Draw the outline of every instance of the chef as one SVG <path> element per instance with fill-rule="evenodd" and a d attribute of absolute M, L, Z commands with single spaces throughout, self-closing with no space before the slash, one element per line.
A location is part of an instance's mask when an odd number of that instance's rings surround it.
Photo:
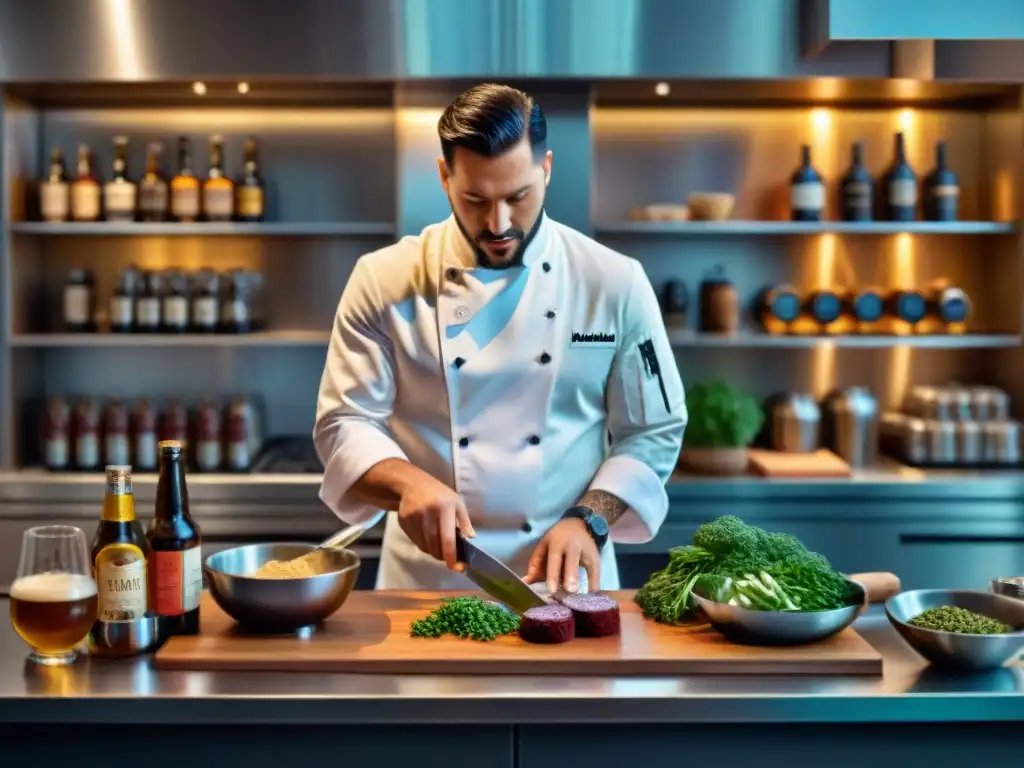
<path fill-rule="evenodd" d="M 640 264 L 549 218 L 543 209 L 553 161 L 543 111 L 528 94 L 506 85 L 482 84 L 461 93 L 439 118 L 439 178 L 453 216 L 358 260 L 340 299 L 319 392 L 313 439 L 325 470 L 320 497 L 343 521 L 371 525 L 387 514 L 377 588 L 472 589 L 456 558 L 456 529 L 538 587 L 569 592 L 619 588 L 613 542 L 638 543 L 652 539 L 669 509 L 665 486 L 679 453 L 687 417 L 683 387 L 652 287 Z"/>

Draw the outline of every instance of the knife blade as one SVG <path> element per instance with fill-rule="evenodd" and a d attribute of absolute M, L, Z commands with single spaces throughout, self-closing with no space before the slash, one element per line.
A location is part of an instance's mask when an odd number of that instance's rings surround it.
<path fill-rule="evenodd" d="M 509 568 L 464 537 L 461 531 L 456 531 L 456 548 L 457 560 L 465 565 L 465 574 L 488 595 L 518 613 L 522 613 L 530 608 L 547 604 L 545 600 L 533 590 Z"/>

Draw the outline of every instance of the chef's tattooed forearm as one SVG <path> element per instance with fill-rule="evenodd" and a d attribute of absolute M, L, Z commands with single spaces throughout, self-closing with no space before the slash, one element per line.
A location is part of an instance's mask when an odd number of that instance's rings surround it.
<path fill-rule="evenodd" d="M 577 504 L 590 508 L 601 517 L 605 519 L 610 527 L 628 509 L 628 505 L 612 493 L 601 490 L 589 490 L 581 498 Z"/>

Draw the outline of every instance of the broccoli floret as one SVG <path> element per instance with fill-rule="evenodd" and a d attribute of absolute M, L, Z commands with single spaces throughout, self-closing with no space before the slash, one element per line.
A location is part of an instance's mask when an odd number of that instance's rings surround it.
<path fill-rule="evenodd" d="M 812 567 L 821 567 L 828 569 L 829 565 L 826 559 L 820 555 L 810 551 L 795 537 L 790 534 L 782 533 L 772 533 L 767 535 L 765 553 L 768 560 L 774 564 L 792 564 L 796 565 L 805 564 Z"/>
<path fill-rule="evenodd" d="M 732 557 L 749 557 L 764 556 L 767 533 L 761 529 L 747 524 L 735 516 L 726 515 L 700 526 L 694 534 L 693 544 L 706 550 L 719 558 Z"/>

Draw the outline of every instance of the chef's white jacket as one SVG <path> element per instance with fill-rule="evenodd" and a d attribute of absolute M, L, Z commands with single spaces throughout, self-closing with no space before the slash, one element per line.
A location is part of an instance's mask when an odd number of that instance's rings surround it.
<path fill-rule="evenodd" d="M 323 501 L 345 522 L 371 524 L 384 512 L 355 499 L 349 490 L 375 464 L 391 457 L 408 461 L 461 493 L 477 533 L 476 544 L 523 575 L 539 538 L 590 488 L 610 492 L 628 504 L 629 509 L 611 528 L 611 539 L 602 552 L 601 589 L 620 586 L 612 542 L 640 543 L 654 538 L 669 509 L 665 484 L 678 458 L 687 417 L 683 387 L 653 289 L 640 264 L 545 216 L 524 255 L 523 266 L 497 270 L 477 266 L 475 252 L 452 218 L 359 259 L 339 303 L 319 392 L 314 441 L 325 471 L 320 493 Z M 434 589 L 472 588 L 466 577 L 420 551 L 400 528 L 392 510 L 386 525 L 377 588 Z"/>

